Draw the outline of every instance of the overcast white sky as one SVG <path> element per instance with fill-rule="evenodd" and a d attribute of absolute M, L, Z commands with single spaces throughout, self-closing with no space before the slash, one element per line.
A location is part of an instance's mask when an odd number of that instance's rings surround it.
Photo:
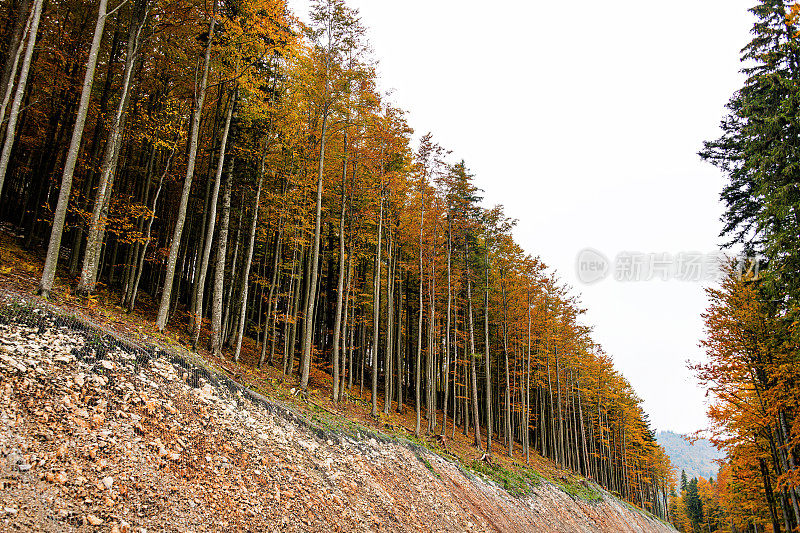
<path fill-rule="evenodd" d="M 696 157 L 703 140 L 717 137 L 725 103 L 740 84 L 738 53 L 749 39 L 751 0 L 673 0 L 669 2 L 645 2 L 630 0 L 554 2 L 550 1 L 350 0 L 349 5 L 359 9 L 377 59 L 384 89 L 393 89 L 391 101 L 409 112 L 410 123 L 419 135 L 431 130 L 436 140 L 468 163 L 484 192 L 486 204 L 504 203 L 508 215 L 519 220 L 516 237 L 525 250 L 540 257 L 579 292 L 588 311 L 587 322 L 595 326 L 595 340 L 601 343 L 640 395 L 655 427 L 687 432 L 705 427 L 704 397 L 686 368 L 686 361 L 704 357 L 698 343 L 702 335 L 701 314 L 707 304 L 701 282 L 665 281 L 620 282 L 608 279 L 589 286 L 579 283 L 575 269 L 576 255 L 585 247 L 593 247 L 611 258 L 624 251 L 680 253 L 718 251 L 721 207 L 717 196 L 724 181 L 719 172 Z M 302 0 L 289 2 L 303 19 L 309 4 Z"/>

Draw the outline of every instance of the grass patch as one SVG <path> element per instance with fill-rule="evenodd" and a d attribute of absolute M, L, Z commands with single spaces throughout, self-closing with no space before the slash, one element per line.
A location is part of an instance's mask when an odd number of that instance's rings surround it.
<path fill-rule="evenodd" d="M 603 495 L 595 486 L 584 479 L 572 476 L 569 476 L 567 479 L 561 478 L 555 480 L 554 483 L 565 492 L 574 498 L 589 501 L 598 501 L 603 499 Z"/>
<path fill-rule="evenodd" d="M 522 469 L 515 471 L 505 468 L 499 465 L 491 464 L 478 460 L 474 460 L 470 466 L 472 470 L 495 482 L 513 496 L 520 497 L 530 494 L 534 486 L 538 485 L 542 478 L 536 472 L 531 469 Z"/>

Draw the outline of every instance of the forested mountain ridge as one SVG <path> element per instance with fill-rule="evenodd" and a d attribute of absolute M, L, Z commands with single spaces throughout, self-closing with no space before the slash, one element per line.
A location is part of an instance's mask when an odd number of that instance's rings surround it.
<path fill-rule="evenodd" d="M 10 244 L 44 256 L 43 266 L 34 266 L 40 295 L 118 307 L 141 317 L 158 331 L 174 333 L 209 358 L 231 361 L 237 373 L 275 368 L 307 400 L 313 395 L 314 379 L 329 380 L 332 405 L 365 394 L 375 423 L 411 409 L 415 438 L 451 438 L 457 431 L 470 436 L 475 450 L 529 461 L 538 454 L 597 483 L 660 517 L 667 517 L 671 472 L 668 458 L 656 442 L 636 393 L 592 336 L 576 296 L 541 259 L 521 250 L 501 206 L 485 208 L 466 162 L 454 158 L 427 133 L 414 147 L 405 115 L 378 92 L 375 71 L 358 13 L 340 0 L 313 1 L 309 26 L 298 23 L 281 0 L 130 0 L 126 2 L 15 0 L 2 4 L 2 64 L 0 120 L 5 135 L 0 156 L 0 217 L 24 235 Z"/>
<path fill-rule="evenodd" d="M 686 440 L 684 436 L 671 431 L 658 431 L 655 436 L 659 444 L 664 449 L 677 473 L 685 472 L 688 478 L 703 477 L 707 479 L 717 476 L 720 465 L 715 461 L 724 457 L 707 439 L 698 439 L 692 442 Z"/>

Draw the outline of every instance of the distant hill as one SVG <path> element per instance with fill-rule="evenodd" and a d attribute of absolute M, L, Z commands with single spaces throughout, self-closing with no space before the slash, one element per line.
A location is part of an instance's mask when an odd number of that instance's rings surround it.
<path fill-rule="evenodd" d="M 719 467 L 715 460 L 725 456 L 706 439 L 699 439 L 693 444 L 685 440 L 683 436 L 671 431 L 659 431 L 656 437 L 659 444 L 664 448 L 672 463 L 676 467 L 678 476 L 683 469 L 689 479 L 701 476 L 705 478 L 716 477 Z"/>

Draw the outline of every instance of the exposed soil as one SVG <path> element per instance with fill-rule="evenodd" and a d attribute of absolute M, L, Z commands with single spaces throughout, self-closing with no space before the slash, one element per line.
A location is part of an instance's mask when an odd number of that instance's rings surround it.
<path fill-rule="evenodd" d="M 531 495 L 520 499 L 440 456 L 415 445 L 361 429 L 345 432 L 317 427 L 289 407 L 239 387 L 230 380 L 198 368 L 166 351 L 136 348 L 72 319 L 64 319 L 36 307 L 0 316 L 0 523 L 3 530 L 89 531 L 511 531 L 672 531 L 669 527 L 606 494 L 598 501 L 583 501 L 544 481 L 534 487 Z"/>

